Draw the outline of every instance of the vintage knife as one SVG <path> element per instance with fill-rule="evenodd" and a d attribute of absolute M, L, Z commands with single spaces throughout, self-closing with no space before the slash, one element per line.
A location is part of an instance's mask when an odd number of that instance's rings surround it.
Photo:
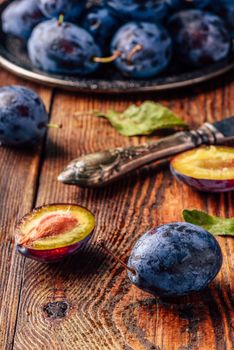
<path fill-rule="evenodd" d="M 211 145 L 220 144 L 234 139 L 234 116 L 220 121 L 213 123 L 215 124 L 205 123 L 199 129 L 191 131 L 179 132 L 171 136 L 167 137 L 155 142 L 147 143 L 134 147 L 120 148 L 122 147 L 107 150 L 82 156 L 70 162 L 66 169 L 58 176 L 58 180 L 66 184 L 70 184 L 85 187 L 99 187 L 111 182 L 119 179 L 128 173 L 145 165 L 177 154 L 187 150 L 195 148 L 201 145 Z"/>

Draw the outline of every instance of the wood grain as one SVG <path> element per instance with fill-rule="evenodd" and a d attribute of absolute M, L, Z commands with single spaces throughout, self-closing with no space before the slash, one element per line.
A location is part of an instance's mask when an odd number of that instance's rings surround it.
<path fill-rule="evenodd" d="M 105 120 L 92 117 L 87 113 L 91 110 L 113 108 L 121 110 L 133 101 L 138 103 L 145 99 L 152 99 L 163 103 L 185 118 L 193 126 L 199 125 L 206 120 L 213 121 L 234 113 L 234 82 L 230 76 L 198 88 L 158 95 L 128 96 L 112 97 L 74 94 L 55 91 L 52 108 L 52 122 L 63 124 L 63 129 L 56 133 L 49 131 L 41 159 L 39 155 L 21 155 L 11 150 L 1 150 L 1 174 L 10 173 L 11 182 L 6 180 L 0 187 L 4 209 L 0 214 L 2 233 L 3 255 L 1 268 L 1 333 L 0 348 L 20 350 L 187 350 L 234 350 L 234 281 L 233 277 L 234 265 L 232 257 L 234 253 L 234 241 L 230 238 L 219 238 L 224 256 L 224 264 L 221 272 L 211 286 L 201 294 L 177 299 L 156 299 L 132 286 L 122 268 L 99 249 L 96 243 L 99 238 L 105 239 L 111 249 L 126 260 L 134 243 L 141 234 L 153 226 L 168 222 L 181 220 L 181 211 L 185 208 L 194 208 L 207 210 L 213 214 L 233 216 L 233 194 L 217 195 L 201 194 L 177 183 L 172 177 L 166 165 L 154 165 L 143 169 L 137 173 L 103 189 L 81 189 L 60 184 L 55 179 L 68 161 L 82 154 L 120 145 L 135 145 L 145 141 L 145 137 L 126 138 L 119 135 Z M 12 244 L 5 239 L 10 235 L 15 218 L 21 216 L 33 206 L 53 202 L 74 202 L 86 206 L 96 214 L 97 226 L 92 242 L 77 255 L 57 264 L 48 265 L 24 259 L 13 252 Z M 42 89 L 42 93 L 48 104 L 51 97 L 50 92 Z M 5 74 L 5 80 L 9 81 L 9 76 Z M 81 111 L 85 115 L 75 115 Z M 5 192 L 6 182 L 9 186 Z"/>
<path fill-rule="evenodd" d="M 24 260 L 15 252 L 13 236 L 14 228 L 16 221 L 26 212 L 32 209 L 35 200 L 41 152 L 40 148 L 36 151 L 17 150 L 8 148 L 0 147 L 0 194 L 1 198 L 0 205 L 0 238 L 1 250 L 0 279 L 0 349 L 11 349 L 14 336 L 16 320 L 18 313 L 18 307 L 22 285 L 22 276 L 24 272 Z M 0 85 L 8 85 L 15 84 L 20 85 L 32 86 L 0 70 Z M 44 100 L 47 107 L 49 109 L 51 93 L 48 89 L 39 88 L 35 88 Z"/>

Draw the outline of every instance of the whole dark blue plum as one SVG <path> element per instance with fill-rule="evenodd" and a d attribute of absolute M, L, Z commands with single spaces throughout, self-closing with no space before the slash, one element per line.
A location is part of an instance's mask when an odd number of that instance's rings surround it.
<path fill-rule="evenodd" d="M 33 91 L 27 88 L 19 86 L 8 86 L 0 88 L 0 143 L 4 145 L 19 146 L 26 144 L 36 144 L 44 137 L 48 122 L 48 116 L 44 105 L 40 97 Z"/>
<path fill-rule="evenodd" d="M 220 247 L 217 241 L 210 233 L 199 227 L 188 223 L 182 223 L 178 222 L 164 225 L 157 227 L 146 233 L 139 239 L 134 247 L 128 262 L 129 268 L 135 270 L 135 274 L 129 271 L 129 277 L 133 284 L 142 289 L 156 296 L 178 296 L 185 295 L 192 292 L 197 292 L 206 287 L 215 277 L 221 268 L 222 262 L 222 255 Z"/>
<path fill-rule="evenodd" d="M 66 20 L 76 20 L 84 9 L 86 1 L 84 0 L 37 0 L 38 4 L 39 7 L 45 16 L 49 18 L 54 18 L 52 17 L 58 18 L 59 14 L 64 14 Z"/>
<path fill-rule="evenodd" d="M 212 10 L 218 14 L 223 20 L 227 26 L 232 37 L 233 39 L 234 37 L 234 1 L 232 0 L 213 0 L 212 3 Z"/>
<path fill-rule="evenodd" d="M 170 9 L 170 5 L 178 1 L 179 0 L 147 0 L 143 1 L 135 0 L 106 0 L 106 4 L 110 9 L 113 13 L 122 18 L 126 21 L 130 20 L 143 21 L 149 21 L 156 22 L 165 19 L 169 13 Z"/>
<path fill-rule="evenodd" d="M 66 74 L 76 74 L 85 75 L 93 72 L 98 68 L 98 64 L 93 61 L 93 57 L 100 56 L 101 53 L 99 48 L 95 43 L 93 37 L 85 30 L 71 23 L 65 22 L 59 25 L 55 19 L 52 19 L 39 24 L 33 31 L 28 43 L 28 51 L 30 59 L 35 66 L 47 72 Z"/>
<path fill-rule="evenodd" d="M 38 23 L 42 22 L 45 18 L 39 8 L 37 4 L 37 0 L 21 0 L 19 1 L 14 1 L 8 5 L 2 14 L 2 28 L 3 32 L 16 36 L 23 40 L 27 40 L 30 36 L 33 29 Z"/>
<path fill-rule="evenodd" d="M 107 7 L 101 6 L 94 6 L 87 10 L 87 11 L 83 18 L 82 27 L 92 34 L 97 44 L 101 46 L 105 52 L 108 47 L 112 37 L 115 32 L 120 26 L 122 22 L 115 16 L 113 14 Z"/>
<path fill-rule="evenodd" d="M 172 49 L 172 44 L 171 39 L 167 31 L 162 26 L 151 23 L 141 22 L 130 22 L 120 28 L 115 35 L 111 44 L 111 51 L 113 54 L 117 52 L 119 53 L 119 57 L 115 60 L 115 64 L 119 71 L 120 71 L 127 76 L 137 78 L 146 78 L 154 76 L 164 70 L 170 62 Z"/>
<path fill-rule="evenodd" d="M 217 16 L 213 14 L 194 9 L 181 11 L 173 15 L 169 21 L 168 26 L 170 32 L 173 40 L 175 52 L 178 60 L 194 67 L 198 67 L 217 62 L 227 57 L 231 48 L 231 38 L 227 30 L 223 21 Z"/>

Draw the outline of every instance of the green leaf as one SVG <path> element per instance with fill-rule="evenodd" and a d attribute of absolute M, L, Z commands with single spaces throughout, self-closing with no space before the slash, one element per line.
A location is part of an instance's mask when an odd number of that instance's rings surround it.
<path fill-rule="evenodd" d="M 187 128 L 187 124 L 182 120 L 175 115 L 172 111 L 165 107 L 160 104 L 149 101 L 143 102 L 141 106 L 131 105 L 124 111 L 120 113 L 115 111 L 111 110 L 105 113 L 97 113 L 96 116 L 104 117 L 109 120 L 113 127 L 121 134 L 125 136 L 144 135 L 148 135 L 154 132 L 154 131 L 163 129 L 180 128 L 184 129 Z"/>
<path fill-rule="evenodd" d="M 204 212 L 196 210 L 184 210 L 183 213 L 183 217 L 185 221 L 202 227 L 203 228 L 214 235 L 225 235 L 234 236 L 234 218 L 224 218 L 213 216 L 210 215 Z"/>

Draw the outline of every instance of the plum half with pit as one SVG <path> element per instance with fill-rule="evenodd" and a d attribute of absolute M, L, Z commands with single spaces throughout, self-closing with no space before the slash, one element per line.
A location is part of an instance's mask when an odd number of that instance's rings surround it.
<path fill-rule="evenodd" d="M 188 223 L 176 222 L 157 227 L 144 234 L 137 242 L 133 249 L 128 262 L 128 267 L 131 271 L 127 272 L 132 283 L 141 289 L 159 297 L 183 296 L 193 292 L 198 292 L 207 287 L 220 270 L 222 263 L 222 255 L 220 247 L 217 241 L 210 233 L 199 227 Z"/>
<path fill-rule="evenodd" d="M 93 37 L 86 30 L 68 22 L 59 23 L 55 18 L 44 22 L 35 27 L 28 42 L 28 48 L 29 58 L 36 67 L 43 70 L 43 71 L 60 74 L 75 74 L 86 75 L 95 71 L 98 67 L 98 63 L 94 62 L 93 57 L 100 56 L 101 53 L 99 47 L 95 43 Z"/>
<path fill-rule="evenodd" d="M 21 0 L 17 1 L 14 1 L 9 4 L 2 13 L 2 29 L 4 33 L 10 34 L 19 38 L 25 41 L 29 38 L 34 27 L 41 22 L 46 19 L 40 10 L 37 4 L 37 0 Z"/>
<path fill-rule="evenodd" d="M 126 76 L 137 78 L 149 78 L 163 71 L 168 65 L 171 59 L 172 47 L 171 39 L 166 29 L 162 25 L 143 22 L 130 22 L 121 27 L 117 32 L 114 37 L 111 44 L 111 50 L 112 54 L 117 56 L 114 62 L 118 70 Z"/>
<path fill-rule="evenodd" d="M 168 28 L 173 40 L 175 55 L 179 61 L 193 67 L 200 67 L 221 61 L 229 55 L 231 48 L 231 37 L 222 19 L 212 13 L 206 12 L 196 9 L 190 9 L 177 12 L 171 17 L 168 23 Z"/>
<path fill-rule="evenodd" d="M 95 224 L 95 220 L 93 214 L 87 209 L 78 205 L 72 204 L 52 204 L 40 207 L 35 209 L 30 213 L 24 216 L 18 224 L 16 228 L 16 243 L 18 251 L 25 256 L 43 262 L 54 262 L 59 261 L 68 256 L 77 252 L 91 237 Z"/>
<path fill-rule="evenodd" d="M 30 144 L 37 145 L 42 138 L 43 138 L 47 128 L 48 120 L 48 116 L 43 102 L 39 96 L 33 90 L 20 86 L 6 86 L 0 88 L 0 144 L 11 146 L 22 146 Z"/>
<path fill-rule="evenodd" d="M 175 157 L 171 162 L 171 170 L 174 176 L 181 182 L 198 190 L 208 192 L 225 192 L 234 190 L 234 148 L 230 147 L 212 146 L 207 147 L 203 147 L 185 152 Z"/>

